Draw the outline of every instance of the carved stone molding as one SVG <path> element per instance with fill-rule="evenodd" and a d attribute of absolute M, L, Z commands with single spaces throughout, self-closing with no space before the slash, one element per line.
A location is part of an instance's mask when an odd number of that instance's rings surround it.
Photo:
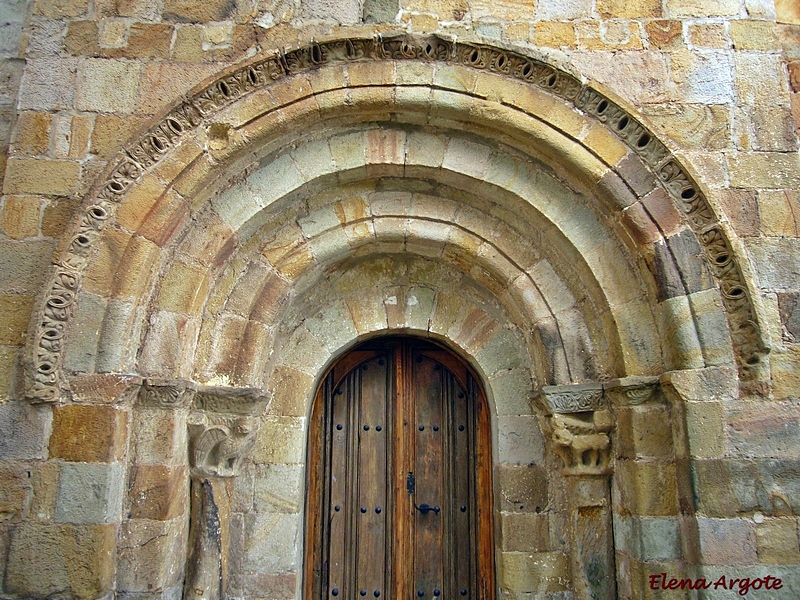
<path fill-rule="evenodd" d="M 194 404 L 194 409 L 214 413 L 224 413 L 248 416 L 261 414 L 266 406 L 268 398 L 260 388 L 241 388 L 206 386 L 197 387 L 197 392 Z"/>
<path fill-rule="evenodd" d="M 33 402 L 56 402 L 61 398 L 60 375 L 64 339 L 88 262 L 100 232 L 113 220 L 117 206 L 138 180 L 174 149 L 182 139 L 209 122 L 222 109 L 256 91 L 289 76 L 331 64 L 364 61 L 438 61 L 499 74 L 527 83 L 555 96 L 603 124 L 642 159 L 685 216 L 698 237 L 721 292 L 742 377 L 747 380 L 758 376 L 761 359 L 768 351 L 755 306 L 719 220 L 699 187 L 681 164 L 643 123 L 601 92 L 572 75 L 541 60 L 514 51 L 481 44 L 460 42 L 433 35 L 421 36 L 401 34 L 393 37 L 356 37 L 315 43 L 288 51 L 275 51 L 225 74 L 205 88 L 189 96 L 160 118 L 144 135 L 120 153 L 90 191 L 67 248 L 58 255 L 47 290 L 33 318 L 27 394 Z"/>
<path fill-rule="evenodd" d="M 653 401 L 659 397 L 660 385 L 658 377 L 629 377 L 627 378 L 617 379 L 603 384 L 603 388 L 613 406 L 629 406 L 646 404 Z"/>
<path fill-rule="evenodd" d="M 140 391 L 138 399 L 140 405 L 159 408 L 172 409 L 186 408 L 190 405 L 195 396 L 195 385 L 191 382 L 183 380 L 146 380 Z"/>
<path fill-rule="evenodd" d="M 541 391 L 541 396 L 551 413 L 563 414 L 590 411 L 607 408 L 608 404 L 603 392 L 603 384 L 587 384 L 568 385 L 558 386 L 544 386 Z"/>

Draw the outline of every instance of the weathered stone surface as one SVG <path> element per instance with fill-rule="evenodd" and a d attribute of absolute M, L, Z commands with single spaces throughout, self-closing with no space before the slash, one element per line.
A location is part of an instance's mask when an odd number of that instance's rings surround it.
<path fill-rule="evenodd" d="M 699 532 L 700 546 L 704 562 L 710 565 L 745 565 L 757 563 L 756 543 L 753 522 L 747 519 L 710 519 L 701 517 L 697 519 Z"/>
<path fill-rule="evenodd" d="M 24 596 L 41 597 L 57 593 L 67 593 L 76 598 L 87 599 L 101 597 L 111 589 L 114 577 L 114 552 L 116 531 L 114 525 L 77 526 L 25 523 L 17 526 L 12 535 L 5 584 L 6 591 Z"/>
<path fill-rule="evenodd" d="M 86 525 L 118 522 L 121 518 L 124 475 L 124 469 L 120 463 L 103 464 L 67 463 L 62 465 L 60 473 L 55 518 L 56 522 Z"/>
<path fill-rule="evenodd" d="M 284 463 L 289 464 L 301 462 L 305 451 L 305 420 L 301 418 L 289 417 L 266 417 L 259 431 L 256 443 L 251 454 L 251 458 L 254 463 Z"/>
<path fill-rule="evenodd" d="M 141 75 L 141 68 L 137 63 L 100 59 L 86 59 L 78 73 L 78 83 L 75 102 L 78 109 L 82 110 L 124 114 L 132 113 L 136 105 L 136 96 Z"/>
<path fill-rule="evenodd" d="M 129 477 L 128 501 L 130 505 L 128 509 L 131 518 L 164 521 L 170 520 L 188 513 L 188 469 L 184 467 L 171 468 L 159 465 L 139 465 L 132 468 Z"/>
<path fill-rule="evenodd" d="M 789 564 L 796 565 L 800 563 L 800 550 L 798 543 L 797 523 L 795 518 L 768 519 L 755 525 L 755 537 L 759 564 Z"/>
<path fill-rule="evenodd" d="M 81 166 L 77 161 L 24 158 L 11 158 L 8 162 L 4 186 L 4 191 L 8 193 L 23 194 L 68 195 L 74 194 L 78 189 Z"/>
<path fill-rule="evenodd" d="M 549 526 L 549 516 L 545 513 L 541 514 L 531 513 L 501 513 L 501 534 L 502 540 L 501 547 L 503 551 L 518 552 L 545 552 L 550 550 L 548 526 Z"/>
<path fill-rule="evenodd" d="M 568 590 L 567 582 L 569 578 L 569 563 L 567 555 L 557 552 L 540 552 L 536 553 L 502 552 L 499 557 L 499 567 L 500 575 L 498 583 L 501 590 L 516 596 L 531 593 L 544 594 Z"/>
<path fill-rule="evenodd" d="M 166 591 L 177 584 L 182 583 L 187 539 L 187 529 L 185 521 L 179 520 L 168 522 L 141 520 L 129 520 L 122 523 L 120 527 L 117 560 L 117 589 L 126 592 L 153 592 Z M 163 597 L 172 597 L 165 594 Z"/>
<path fill-rule="evenodd" d="M 22 459 L 47 459 L 47 446 L 51 430 L 53 418 L 52 408 L 44 406 L 35 406 L 25 402 L 11 402 L 0 405 L 0 458 L 5 460 Z"/>
<path fill-rule="evenodd" d="M 53 433 L 50 439 L 50 457 L 77 462 L 115 462 L 122 458 L 127 447 L 128 419 L 127 413 L 108 406 L 69 405 L 55 408 L 53 415 Z"/>
<path fill-rule="evenodd" d="M 542 465 L 532 466 L 507 466 L 503 465 L 497 471 L 500 488 L 505 490 L 498 508 L 502 511 L 521 513 L 539 513 L 548 506 L 548 483 L 545 470 Z"/>

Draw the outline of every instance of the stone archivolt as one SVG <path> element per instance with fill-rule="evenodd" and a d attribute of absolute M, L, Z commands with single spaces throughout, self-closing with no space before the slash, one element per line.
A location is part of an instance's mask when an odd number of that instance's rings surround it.
<path fill-rule="evenodd" d="M 318 43 L 258 60 L 228 73 L 175 107 L 125 152 L 90 194 L 88 203 L 71 242 L 59 257 L 33 332 L 29 398 L 39 402 L 54 402 L 61 397 L 59 373 L 64 347 L 63 338 L 74 312 L 74 303 L 97 238 L 114 218 L 117 205 L 142 178 L 156 167 L 203 124 L 236 102 L 242 100 L 282 79 L 338 63 L 353 64 L 387 61 L 434 61 L 510 77 L 554 96 L 603 124 L 650 168 L 698 235 L 722 293 L 731 333 L 743 376 L 756 376 L 759 357 L 766 352 L 753 302 L 724 232 L 699 187 L 680 164 L 643 124 L 606 95 L 570 75 L 541 61 L 512 51 L 432 37 L 403 36 L 390 39 L 349 39 Z"/>

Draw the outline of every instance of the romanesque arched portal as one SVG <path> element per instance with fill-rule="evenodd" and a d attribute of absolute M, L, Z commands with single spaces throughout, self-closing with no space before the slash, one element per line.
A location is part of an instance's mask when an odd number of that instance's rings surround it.
<path fill-rule="evenodd" d="M 637 116 L 609 93 L 542 59 L 495 47 L 430 37 L 338 38 L 255 59 L 223 74 L 178 103 L 120 155 L 91 192 L 61 250 L 29 344 L 29 396 L 35 403 L 58 403 L 55 420 L 74 420 L 85 405 L 103 405 L 109 419 L 132 419 L 117 443 L 132 447 L 125 478 L 112 481 L 128 508 L 115 549 L 118 591 L 183 590 L 186 597 L 300 597 L 307 418 L 315 388 L 336 356 L 370 336 L 396 332 L 434 338 L 457 350 L 486 383 L 492 421 L 497 587 L 510 595 L 572 591 L 579 597 L 612 593 L 618 575 L 620 597 L 635 597 L 646 583 L 642 564 L 663 561 L 685 572 L 696 561 L 690 481 L 675 461 L 704 434 L 684 427 L 696 395 L 736 393 L 737 378 L 757 382 L 766 375 L 758 305 L 744 281 L 734 240 L 687 169 Z M 677 540 L 662 557 L 648 554 L 641 542 L 643 521 Z M 645 442 L 632 433 L 643 426 L 653 430 Z M 147 547 L 141 542 L 156 533 L 160 544 Z"/>

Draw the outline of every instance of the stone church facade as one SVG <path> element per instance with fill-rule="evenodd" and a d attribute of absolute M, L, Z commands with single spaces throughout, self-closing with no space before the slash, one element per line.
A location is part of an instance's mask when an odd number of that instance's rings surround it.
<path fill-rule="evenodd" d="M 790 0 L 76 0 L 8 0 L 0 7 L 2 190 L 0 219 L 0 598 L 106 599 L 207 598 L 283 599 L 339 596 L 339 587 L 322 582 L 314 540 L 334 476 L 325 481 L 325 408 L 340 391 L 323 383 L 377 343 L 416 345 L 466 376 L 481 402 L 467 471 L 483 469 L 471 484 L 477 559 L 470 597 L 519 599 L 800 597 L 800 275 L 800 160 L 800 4 Z M 403 555 L 389 540 L 385 597 L 441 594 L 415 588 Z M 386 487 L 399 507 L 414 488 L 412 472 L 389 472 Z M 446 519 L 449 509 L 410 500 L 414 519 Z"/>

